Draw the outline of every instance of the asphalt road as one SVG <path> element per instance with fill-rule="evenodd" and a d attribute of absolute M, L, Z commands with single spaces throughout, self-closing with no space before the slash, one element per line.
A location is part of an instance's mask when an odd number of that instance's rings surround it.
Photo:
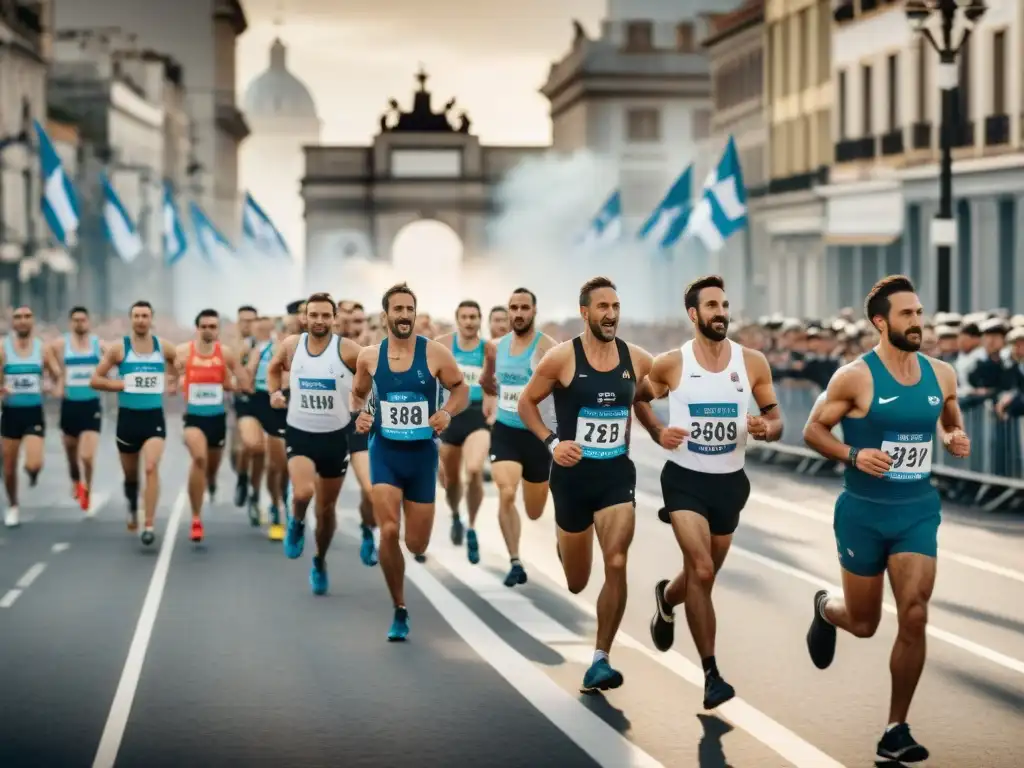
<path fill-rule="evenodd" d="M 308 591 L 309 556 L 290 562 L 228 502 L 232 477 L 223 470 L 221 498 L 207 514 L 207 542 L 197 547 L 189 542 L 182 496 L 186 456 L 176 437 L 168 446 L 157 545 L 148 551 L 126 532 L 112 429 L 106 429 L 100 460 L 96 517 L 85 521 L 70 499 L 56 434 L 48 438 L 47 466 L 39 485 L 22 496 L 23 526 L 0 536 L 0 766 L 391 766 L 647 766 L 832 768 L 869 765 L 888 709 L 888 659 L 896 621 L 888 611 L 875 639 L 841 638 L 834 667 L 821 673 L 808 660 L 804 640 L 816 586 L 839 581 L 829 517 L 836 482 L 802 480 L 783 470 L 751 469 L 754 494 L 716 589 L 720 666 L 739 696 L 711 715 L 701 710 L 701 670 L 681 618 L 675 650 L 665 655 L 652 649 L 648 633 L 654 582 L 672 575 L 681 561 L 669 529 L 657 520 L 659 451 L 638 437 L 638 523 L 629 568 L 632 594 L 613 659 L 627 683 L 607 696 L 582 697 L 577 689 L 593 648 L 594 606 L 601 581 L 599 556 L 591 586 L 579 596 L 568 595 L 555 553 L 552 514 L 523 525 L 522 551 L 530 583 L 511 591 L 500 584 L 506 565 L 490 486 L 478 528 L 484 561 L 472 567 L 447 538 L 448 515 L 442 506 L 425 566 L 409 560 L 411 639 L 404 646 L 384 642 L 391 614 L 381 573 L 359 563 L 354 484 L 342 495 L 342 526 L 329 559 L 332 594 L 318 599 Z M 946 510 L 938 587 L 932 604 L 929 660 L 910 718 L 916 736 L 932 750 L 931 766 L 1002 768 L 1021 765 L 1024 738 L 1024 520 Z"/>

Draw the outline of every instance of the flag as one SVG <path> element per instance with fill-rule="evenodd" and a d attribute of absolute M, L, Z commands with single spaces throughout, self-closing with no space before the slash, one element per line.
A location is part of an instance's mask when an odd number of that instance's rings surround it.
<path fill-rule="evenodd" d="M 185 255 L 188 249 L 188 242 L 174 198 L 172 186 L 165 182 L 164 195 L 162 206 L 164 253 L 167 266 L 172 266 Z"/>
<path fill-rule="evenodd" d="M 220 256 L 235 256 L 234 250 L 227 238 L 220 232 L 200 207 L 193 201 L 190 205 L 190 215 L 201 253 L 210 264 L 216 266 Z"/>
<path fill-rule="evenodd" d="M 247 243 L 260 252 L 267 255 L 291 257 L 289 249 L 279 230 L 275 226 L 262 208 L 254 199 L 248 191 L 245 197 L 242 220 L 243 226 L 243 235 Z"/>
<path fill-rule="evenodd" d="M 731 135 L 719 163 L 712 169 L 704 183 L 700 200 L 694 210 L 688 225 L 686 237 L 698 237 L 709 251 L 719 251 L 731 235 L 747 227 L 747 196 L 734 139 Z"/>
<path fill-rule="evenodd" d="M 585 229 L 577 239 L 576 247 L 587 248 L 607 245 L 618 241 L 622 235 L 623 227 L 621 194 L 617 188 L 607 199 Z"/>
<path fill-rule="evenodd" d="M 143 250 L 143 243 L 137 232 L 136 227 L 113 187 L 108 176 L 104 173 L 101 178 L 104 198 L 103 209 L 103 218 L 108 240 L 113 246 L 116 253 L 126 263 L 132 263 Z"/>
<path fill-rule="evenodd" d="M 65 174 L 62 163 L 53 145 L 41 124 L 34 120 L 34 125 L 39 143 L 39 154 L 43 184 L 42 211 L 51 230 L 59 242 L 69 249 L 77 244 L 77 233 L 80 221 L 78 200 L 72 183 Z"/>
<path fill-rule="evenodd" d="M 638 231 L 637 239 L 661 249 L 667 249 L 674 245 L 684 233 L 693 208 L 692 195 L 692 184 L 693 166 L 691 163 L 675 181 L 661 201 Z"/>

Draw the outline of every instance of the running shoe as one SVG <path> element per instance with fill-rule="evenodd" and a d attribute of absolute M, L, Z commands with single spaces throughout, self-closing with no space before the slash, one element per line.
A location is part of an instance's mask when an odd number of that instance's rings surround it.
<path fill-rule="evenodd" d="M 409 634 L 409 623 L 408 612 L 406 608 L 403 607 L 395 609 L 393 621 L 387 635 L 388 642 L 404 642 L 407 638 Z"/>
<path fill-rule="evenodd" d="M 193 543 L 200 543 L 204 537 L 204 527 L 201 518 L 193 518 L 191 522 L 190 538 Z"/>
<path fill-rule="evenodd" d="M 289 517 L 283 545 L 286 556 L 290 559 L 296 559 L 302 556 L 304 548 L 304 542 L 305 524 L 293 517 Z"/>
<path fill-rule="evenodd" d="M 655 587 L 656 610 L 651 622 L 650 627 L 652 642 L 659 651 L 666 652 L 671 649 L 674 642 L 674 612 L 672 606 L 668 605 L 664 596 L 669 580 L 661 580 Z"/>
<path fill-rule="evenodd" d="M 471 564 L 478 564 L 480 561 L 480 554 L 476 530 L 470 528 L 466 533 L 466 537 L 467 555 L 468 559 Z"/>
<path fill-rule="evenodd" d="M 878 743 L 876 753 L 877 759 L 902 763 L 915 763 L 929 759 L 929 751 L 911 736 L 909 725 L 905 723 L 901 723 L 886 731 Z"/>
<path fill-rule="evenodd" d="M 361 532 L 362 536 L 360 550 L 360 559 L 365 566 L 371 567 L 378 564 L 378 557 L 375 543 L 373 535 L 373 529 L 365 525 L 361 525 Z"/>
<path fill-rule="evenodd" d="M 461 546 L 464 534 L 464 526 L 459 515 L 454 515 L 452 519 L 450 531 L 450 536 L 452 544 L 456 546 Z"/>
<path fill-rule="evenodd" d="M 820 669 L 825 669 L 830 666 L 834 658 L 836 648 L 837 636 L 837 628 L 824 618 L 824 606 L 829 596 L 827 590 L 819 590 L 814 597 L 814 615 L 806 636 L 807 647 L 813 663 Z"/>
<path fill-rule="evenodd" d="M 310 583 L 313 594 L 320 596 L 327 594 L 329 585 L 329 581 L 325 562 L 322 557 L 314 556 L 312 567 L 310 573 Z"/>
<path fill-rule="evenodd" d="M 591 693 L 618 688 L 624 683 L 623 675 L 618 671 L 612 668 L 607 658 L 602 658 L 591 665 L 584 676 L 582 685 L 580 689 L 581 693 Z"/>

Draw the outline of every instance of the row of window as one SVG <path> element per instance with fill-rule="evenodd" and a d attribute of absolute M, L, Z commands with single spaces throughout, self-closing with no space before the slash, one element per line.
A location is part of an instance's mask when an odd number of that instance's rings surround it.
<path fill-rule="evenodd" d="M 814 113 L 805 113 L 793 119 L 772 126 L 771 141 L 770 171 L 772 179 L 784 179 L 805 174 L 814 173 L 819 167 L 832 165 L 833 144 L 831 137 L 830 113 L 826 110 L 820 110 Z"/>
<path fill-rule="evenodd" d="M 716 110 L 724 110 L 759 97 L 763 90 L 763 50 L 757 50 L 729 60 L 716 70 L 714 77 L 714 98 Z"/>
<path fill-rule="evenodd" d="M 831 49 L 832 19 L 830 0 L 815 0 L 814 4 L 769 25 L 768 34 L 771 47 L 771 55 L 768 61 L 769 71 L 767 80 L 769 97 L 775 100 L 827 83 L 831 75 Z"/>
<path fill-rule="evenodd" d="M 639 144 L 660 143 L 663 138 L 663 114 L 660 109 L 651 107 L 627 109 L 625 113 L 625 134 L 627 142 Z M 692 123 L 691 130 L 693 139 L 698 141 L 710 137 L 711 110 L 706 109 L 697 109 L 692 111 Z"/>
<path fill-rule="evenodd" d="M 649 20 L 632 20 L 625 22 L 623 50 L 628 53 L 649 53 L 664 49 L 655 45 L 655 27 L 653 22 Z M 697 47 L 694 27 L 691 22 L 685 22 L 675 25 L 675 51 L 689 53 L 695 51 Z"/>

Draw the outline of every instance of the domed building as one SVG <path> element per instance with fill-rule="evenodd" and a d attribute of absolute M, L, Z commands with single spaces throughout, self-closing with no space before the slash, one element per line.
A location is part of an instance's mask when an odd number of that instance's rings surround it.
<path fill-rule="evenodd" d="M 303 262 L 305 246 L 305 231 L 300 186 L 304 171 L 303 146 L 320 144 L 321 124 L 310 90 L 287 68 L 287 48 L 280 39 L 275 39 L 270 47 L 268 68 L 250 83 L 243 97 L 243 109 L 252 133 L 243 145 L 240 173 L 243 189 L 248 190 L 281 232 L 296 262 Z"/>

